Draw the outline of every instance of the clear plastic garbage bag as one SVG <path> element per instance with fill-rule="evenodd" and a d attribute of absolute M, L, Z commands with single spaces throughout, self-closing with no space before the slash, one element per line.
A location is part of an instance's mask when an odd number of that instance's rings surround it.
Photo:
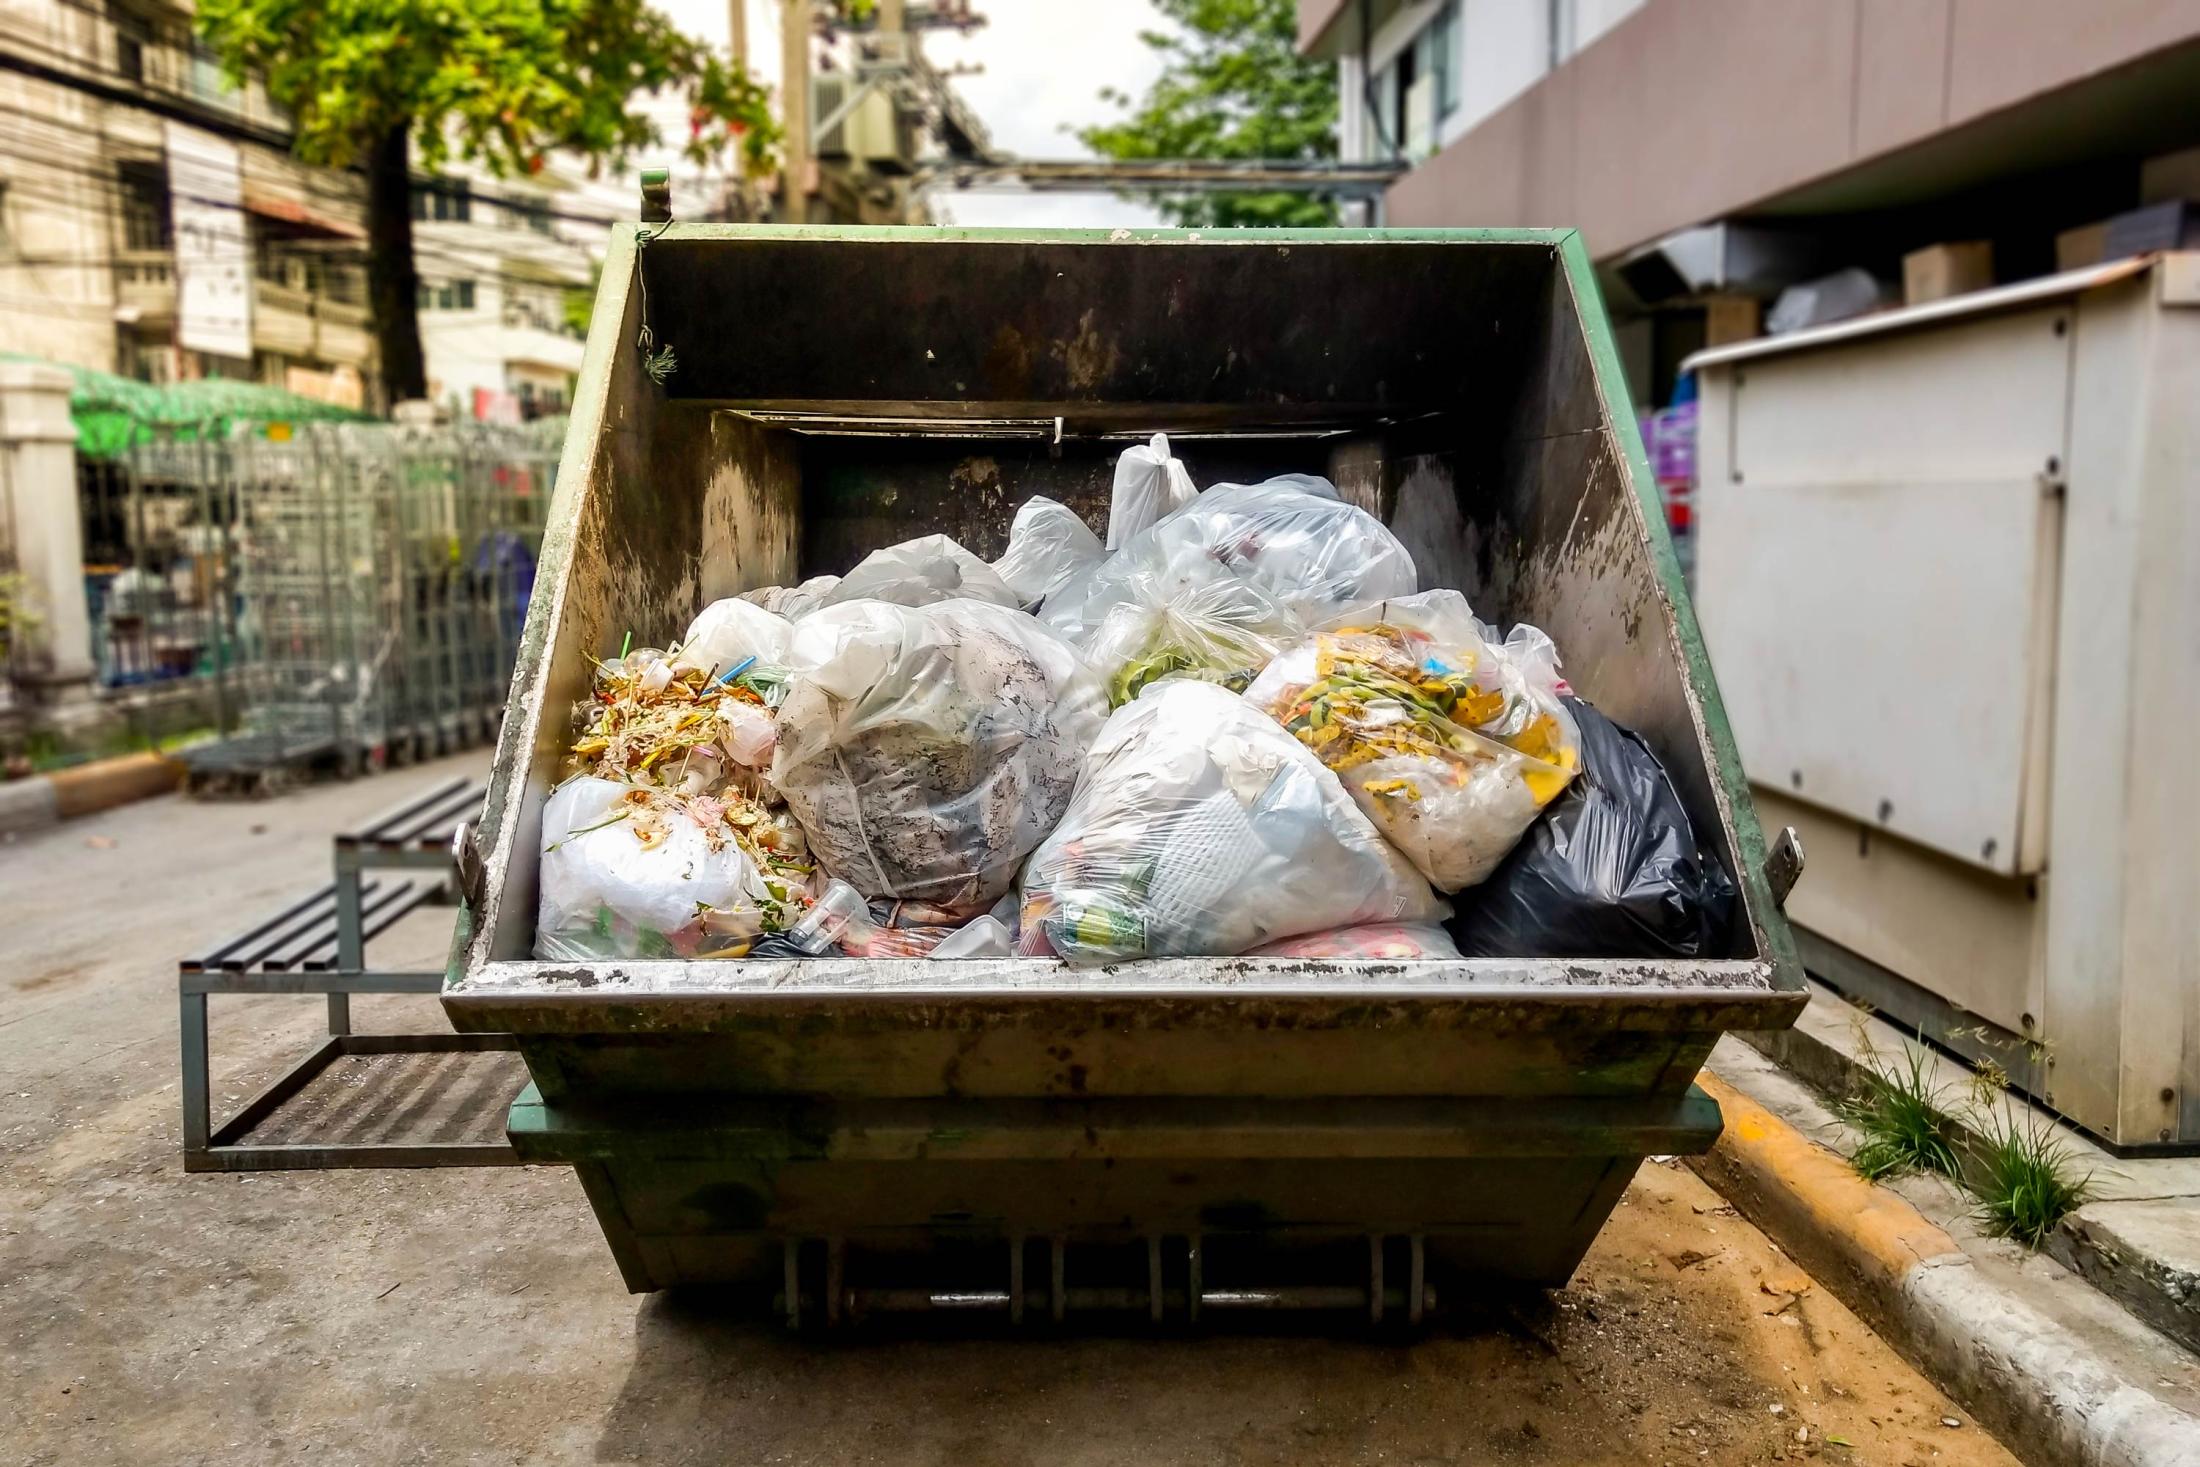
<path fill-rule="evenodd" d="M 712 603 L 695 618 L 669 658 L 675 668 L 700 668 L 711 680 L 757 665 L 784 668 L 794 627 L 785 617 L 739 598 L 728 598 Z"/>
<path fill-rule="evenodd" d="M 632 957 L 708 957 L 744 955 L 755 936 L 787 926 L 808 903 L 808 870 L 799 830 L 750 806 L 581 776 L 553 790 L 544 813 L 535 955 L 550 960 Z"/>
<path fill-rule="evenodd" d="M 1184 465 L 1171 455 L 1166 434 L 1156 433 L 1148 444 L 1134 446 L 1120 455 L 1115 466 L 1105 550 L 1114 552 L 1155 523 L 1189 503 L 1195 497 L 1196 489 Z"/>
<path fill-rule="evenodd" d="M 1454 893 L 1485 879 L 1580 768 L 1580 737 L 1565 706 L 1555 647 L 1541 631 L 1523 624 L 1500 644 L 1455 591 L 1435 591 L 1356 608 L 1272 661 L 1247 691 L 1247 699 L 1266 711 L 1339 775 L 1353 800 L 1437 889 Z"/>
<path fill-rule="evenodd" d="M 920 607 L 952 599 L 970 599 L 1020 609 L 1022 601 L 993 568 L 946 534 L 933 534 L 912 539 L 872 552 L 819 600 L 819 610 L 859 600 L 877 600 L 907 607 Z"/>
<path fill-rule="evenodd" d="M 1252 949 L 1248 956 L 1262 956 L 1364 961 L 1388 961 L 1461 958 L 1463 954 L 1443 927 L 1432 924 L 1378 923 L 1290 937 Z"/>
<path fill-rule="evenodd" d="M 760 607 L 790 620 L 796 619 L 817 607 L 827 595 L 840 583 L 841 577 L 833 575 L 821 575 L 807 579 L 795 586 L 773 586 L 757 588 L 741 593 L 737 599 Z"/>
<path fill-rule="evenodd" d="M 1668 775 L 1640 735 L 1614 724 L 1588 705 L 1574 701 L 1569 708 L 1581 736 L 1582 765 L 1579 777 L 1488 880 L 1461 896 L 1457 929 L 1468 954 L 1495 957 L 1712 957 L 1724 954 L 1734 915 L 1735 888 L 1712 847 L 1699 841 Z"/>
<path fill-rule="evenodd" d="M 992 905 L 1012 886 L 1018 866 L 1054 826 L 1069 802 L 1083 755 L 1104 720 L 1105 704 L 1097 680 L 1071 647 L 1020 610 L 954 599 L 919 609 L 862 600 L 815 611 L 795 626 L 790 686 L 778 714 L 779 742 L 769 777 L 800 822 L 822 867 L 870 898 L 899 898 L 967 917 Z"/>
<path fill-rule="evenodd" d="M 1074 511 L 1048 497 L 1034 496 L 1019 507 L 1012 522 L 1007 550 L 992 566 L 1026 608 L 1036 607 L 1050 594 L 1103 558 L 1106 553 L 1100 540 Z"/>
<path fill-rule="evenodd" d="M 1216 484 L 1049 598 L 1043 614 L 1047 623 L 1079 646 L 1086 646 L 1116 605 L 1140 599 L 1142 586 L 1150 581 L 1199 583 L 1218 571 L 1250 584 L 1311 627 L 1348 607 L 1371 600 L 1413 594 L 1419 582 L 1410 553 L 1375 516 L 1342 501 L 1328 481 L 1310 475 L 1287 475 L 1258 484 Z"/>
<path fill-rule="evenodd" d="M 1449 908 L 1381 836 L 1313 755 L 1242 697 L 1202 681 L 1164 681 L 1112 714 L 1088 756 L 1075 798 L 1052 835 L 1034 852 L 1023 874 L 1022 952 L 1058 955 L 1073 962 L 1104 962 L 1159 956 L 1231 955 L 1289 935 L 1375 921 L 1440 922 Z"/>
<path fill-rule="evenodd" d="M 1149 685 L 1171 678 L 1194 678 L 1242 692 L 1277 654 L 1304 634 L 1297 615 L 1254 582 L 1238 578 L 1208 561 L 1131 565 L 1119 582 L 1120 596 L 1083 646 L 1085 658 L 1104 682 L 1111 708 L 1127 703 Z M 1151 562 L 1150 541 L 1124 554 Z"/>

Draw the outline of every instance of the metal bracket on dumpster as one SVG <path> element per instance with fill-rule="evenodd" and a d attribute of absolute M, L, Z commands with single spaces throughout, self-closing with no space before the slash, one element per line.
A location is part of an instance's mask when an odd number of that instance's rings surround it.
<path fill-rule="evenodd" d="M 451 857 L 455 872 L 456 888 L 463 905 L 478 919 L 484 907 L 486 874 L 485 864 L 473 837 L 473 821 L 462 821 L 452 830 Z"/>
<path fill-rule="evenodd" d="M 1763 866 L 1763 873 L 1775 905 L 1783 909 L 1789 895 L 1804 869 L 1805 855 L 1799 834 L 1793 826 L 1782 829 L 1772 843 Z"/>
<path fill-rule="evenodd" d="M 650 169 L 642 172 L 640 179 L 640 220 L 645 223 L 669 223 L 672 219 L 671 186 L 668 169 Z"/>

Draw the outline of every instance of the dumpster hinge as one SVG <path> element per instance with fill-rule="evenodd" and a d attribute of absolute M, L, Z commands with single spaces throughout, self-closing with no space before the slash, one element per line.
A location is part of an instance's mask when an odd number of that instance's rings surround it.
<path fill-rule="evenodd" d="M 1804 869 L 1805 855 L 1799 834 L 1793 826 L 1783 827 L 1772 842 L 1763 866 L 1763 874 L 1775 906 L 1784 909 L 1788 897 Z"/>

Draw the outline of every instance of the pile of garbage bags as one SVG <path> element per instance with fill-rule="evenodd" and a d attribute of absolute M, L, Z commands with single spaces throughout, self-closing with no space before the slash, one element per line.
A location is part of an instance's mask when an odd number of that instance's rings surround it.
<path fill-rule="evenodd" d="M 1161 434 L 1118 459 L 1104 538 L 1065 505 L 1034 497 L 1017 510 L 1005 555 L 990 564 L 937 534 L 878 550 L 845 575 L 759 589 L 705 607 L 676 643 L 603 662 L 574 717 L 568 774 L 545 808 L 537 953 L 544 958 L 1056 958 L 1078 964 L 1234 954 L 1367 963 L 1512 956 L 1704 956 L 1724 951 L 1735 887 L 1694 831 L 1649 747 L 1572 696 L 1551 640 L 1532 626 L 1490 627 L 1456 590 L 1420 590 L 1412 556 L 1382 522 L 1309 474 L 1198 489 Z"/>

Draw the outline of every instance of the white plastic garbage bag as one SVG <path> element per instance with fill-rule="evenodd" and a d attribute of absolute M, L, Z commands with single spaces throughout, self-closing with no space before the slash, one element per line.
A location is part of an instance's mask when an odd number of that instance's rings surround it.
<path fill-rule="evenodd" d="M 1449 909 L 1353 804 L 1334 775 L 1270 718 L 1238 695 L 1202 681 L 1163 681 L 1111 715 L 1088 756 L 1075 798 L 1053 834 L 1034 852 L 1023 874 L 1022 950 L 1083 963 L 1161 956 L 1231 955 L 1292 934 L 1383 921 L 1440 922 Z"/>
<path fill-rule="evenodd" d="M 1501 644 L 1456 591 L 1440 590 L 1356 608 L 1271 662 L 1245 694 L 1339 775 L 1352 799 L 1438 890 L 1455 892 L 1485 879 L 1580 768 L 1580 736 L 1560 697 L 1566 691 L 1555 648 L 1543 632 L 1522 624 Z"/>
<path fill-rule="evenodd" d="M 992 566 L 1026 608 L 1037 607 L 1045 597 L 1100 560 L 1106 553 L 1100 540 L 1073 510 L 1045 496 L 1035 496 L 1019 507 L 1013 520 L 1006 552 Z"/>
<path fill-rule="evenodd" d="M 682 798 L 668 791 L 579 776 L 553 791 L 544 812 L 535 956 L 544 959 L 738 956 L 751 939 L 791 923 L 805 904 L 808 869 L 798 829 L 743 802 Z"/>
<path fill-rule="evenodd" d="M 870 898 L 913 900 L 959 916 L 984 911 L 1008 890 L 1023 859 L 1054 826 L 1071 797 L 1082 758 L 1106 712 L 1097 680 L 1069 646 L 1021 610 L 953 599 L 918 609 L 865 600 L 821 609 L 797 623 L 791 651 L 792 679 L 778 715 L 779 743 L 769 777 L 807 833 L 820 866 Z"/>
<path fill-rule="evenodd" d="M 1197 492 L 1187 469 L 1171 454 L 1166 434 L 1156 433 L 1148 444 L 1128 448 L 1116 461 L 1105 550 L 1115 551 L 1155 523 L 1189 503 Z"/>
<path fill-rule="evenodd" d="M 993 568 L 946 534 L 933 534 L 912 539 L 872 552 L 820 599 L 818 609 L 864 600 L 879 600 L 907 607 L 920 607 L 951 599 L 966 598 L 1019 609 L 1023 602 Z"/>
<path fill-rule="evenodd" d="M 670 658 L 675 669 L 700 668 L 712 681 L 741 668 L 762 664 L 783 668 L 793 629 L 788 619 L 740 598 L 728 598 L 712 603 L 693 620 Z"/>
<path fill-rule="evenodd" d="M 1086 646 L 1117 604 L 1142 600 L 1144 586 L 1158 578 L 1165 583 L 1193 582 L 1220 570 L 1252 585 L 1309 625 L 1319 624 L 1342 609 L 1370 600 L 1413 594 L 1418 579 L 1410 553 L 1376 517 L 1339 499 L 1328 481 L 1307 475 L 1287 475 L 1258 484 L 1215 485 L 1051 597 L 1043 611 L 1046 622 L 1078 646 Z"/>
<path fill-rule="evenodd" d="M 773 586 L 757 588 L 741 593 L 739 599 L 791 620 L 799 617 L 816 608 L 822 600 L 842 579 L 834 575 L 820 575 L 805 580 L 795 586 Z"/>

